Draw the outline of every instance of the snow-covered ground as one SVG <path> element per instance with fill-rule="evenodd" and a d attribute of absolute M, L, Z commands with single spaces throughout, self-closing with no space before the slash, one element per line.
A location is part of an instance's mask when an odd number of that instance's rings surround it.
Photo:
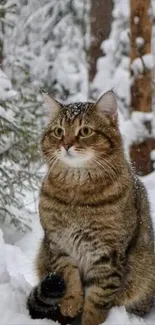
<path fill-rule="evenodd" d="M 33 261 L 42 235 L 42 231 L 38 221 L 38 216 L 33 222 L 33 232 L 26 235 L 20 241 L 16 242 L 14 246 L 5 243 L 3 237 L 2 231 L 0 230 L 0 325 L 18 324 L 21 325 L 33 324 L 40 325 L 49 324 L 54 325 L 55 323 L 49 320 L 32 320 L 30 317 L 26 308 L 26 299 L 32 287 L 36 282 L 35 271 Z M 155 322 L 155 311 L 144 319 L 129 315 L 122 306 L 121 308 L 113 308 L 110 312 L 107 321 L 103 324 L 108 325 L 153 325 Z M 143 180 L 147 188 L 151 206 L 152 217 L 155 227 L 155 204 L 154 200 L 155 196 L 155 172 L 143 178 Z"/>

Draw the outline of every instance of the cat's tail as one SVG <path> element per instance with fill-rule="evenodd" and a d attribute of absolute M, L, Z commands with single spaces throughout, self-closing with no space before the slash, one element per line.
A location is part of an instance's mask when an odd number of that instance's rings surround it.
<path fill-rule="evenodd" d="M 60 322 L 62 324 L 66 324 L 70 322 L 70 320 L 65 318 L 60 312 L 59 306 L 59 302 L 60 298 L 64 295 L 65 289 L 65 284 L 63 279 L 58 275 L 54 273 L 47 275 L 31 292 L 29 296 L 27 301 L 27 305 L 29 312 L 30 316 L 34 319 L 41 319 L 45 318 Z"/>

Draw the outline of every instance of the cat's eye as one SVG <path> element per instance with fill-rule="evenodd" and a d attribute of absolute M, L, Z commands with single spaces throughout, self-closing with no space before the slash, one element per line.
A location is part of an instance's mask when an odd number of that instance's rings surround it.
<path fill-rule="evenodd" d="M 89 137 L 93 132 L 93 130 L 89 127 L 86 126 L 82 127 L 79 131 L 79 135 L 82 137 Z"/>
<path fill-rule="evenodd" d="M 56 127 L 53 132 L 56 137 L 58 138 L 62 138 L 64 134 L 64 130 L 60 127 Z"/>

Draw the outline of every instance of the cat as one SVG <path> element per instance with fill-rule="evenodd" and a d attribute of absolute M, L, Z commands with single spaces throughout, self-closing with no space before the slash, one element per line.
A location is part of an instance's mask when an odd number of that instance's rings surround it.
<path fill-rule="evenodd" d="M 124 305 L 127 311 L 141 316 L 148 312 L 152 305 L 155 285 L 154 242 L 153 230 L 146 191 L 142 183 L 135 175 L 124 155 L 123 146 L 118 124 L 117 100 L 113 92 L 109 91 L 100 97 L 96 103 L 78 103 L 66 105 L 62 105 L 46 94 L 46 103 L 50 111 L 49 123 L 43 134 L 41 142 L 42 151 L 49 170 L 41 185 L 39 204 L 40 221 L 44 231 L 44 235 L 36 261 L 37 274 L 40 280 L 49 274 L 54 272 L 63 278 L 66 286 L 64 294 L 59 300 L 60 313 L 65 317 L 73 318 L 82 313 L 81 325 L 99 325 L 106 320 L 109 310 L 114 306 L 120 306 Z M 52 305 L 52 300 L 47 303 Z"/>

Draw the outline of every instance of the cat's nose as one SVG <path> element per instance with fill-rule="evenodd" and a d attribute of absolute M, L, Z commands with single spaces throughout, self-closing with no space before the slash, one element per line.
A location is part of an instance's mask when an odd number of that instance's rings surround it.
<path fill-rule="evenodd" d="M 72 145 L 70 144 L 65 144 L 63 145 L 66 151 L 68 151 Z"/>
<path fill-rule="evenodd" d="M 67 151 L 71 148 L 69 147 L 72 147 L 74 143 L 74 138 L 70 136 L 66 135 L 65 136 L 62 141 L 62 144 L 66 151 Z"/>

